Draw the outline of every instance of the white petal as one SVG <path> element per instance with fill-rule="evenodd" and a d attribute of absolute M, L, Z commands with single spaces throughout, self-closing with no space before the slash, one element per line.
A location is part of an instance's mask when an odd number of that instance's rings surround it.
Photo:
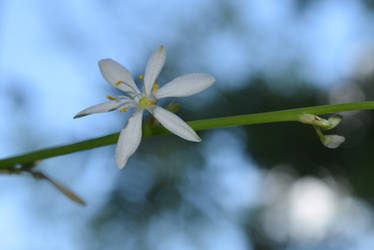
<path fill-rule="evenodd" d="M 150 96 L 153 86 L 159 74 L 165 63 L 166 57 L 166 51 L 164 47 L 165 46 L 160 46 L 158 50 L 152 55 L 147 64 L 144 77 L 144 92 L 146 96 Z"/>
<path fill-rule="evenodd" d="M 140 93 L 131 75 L 126 68 L 122 66 L 118 63 L 111 59 L 104 59 L 99 61 L 99 67 L 102 74 L 105 79 L 112 85 L 127 93 L 132 92 Z M 118 82 L 122 83 L 117 86 Z"/>
<path fill-rule="evenodd" d="M 329 125 L 328 128 L 323 128 L 326 129 L 332 129 L 339 125 L 340 122 L 342 121 L 343 117 L 342 115 L 337 114 L 335 115 L 334 115 L 328 118 Z"/>
<path fill-rule="evenodd" d="M 129 157 L 135 152 L 139 145 L 142 137 L 142 118 L 143 110 L 137 109 L 131 116 L 122 130 L 120 134 L 115 152 L 115 160 L 118 168 L 120 169 L 124 168 L 127 162 Z"/>
<path fill-rule="evenodd" d="M 168 97 L 177 97 L 188 96 L 193 95 L 202 91 L 209 87 L 214 83 L 215 79 L 213 76 L 205 74 L 199 73 L 193 73 L 178 77 L 166 84 L 158 90 L 154 95 L 158 99 Z"/>
<path fill-rule="evenodd" d="M 191 127 L 179 117 L 176 115 L 156 105 L 154 105 L 149 108 L 149 112 L 167 129 L 171 132 L 177 135 L 186 140 L 197 142 L 201 141 L 200 137 L 199 137 Z"/>
<path fill-rule="evenodd" d="M 87 108 L 79 112 L 78 114 L 74 116 L 74 119 L 77 118 L 96 113 L 100 113 L 113 111 L 119 109 L 127 107 L 135 107 L 136 105 L 137 104 L 133 101 L 128 99 L 120 99 L 112 101 L 95 105 Z"/>
<path fill-rule="evenodd" d="M 338 148 L 341 144 L 345 142 L 345 137 L 338 135 L 327 135 L 322 141 L 323 144 L 327 147 L 333 149 Z"/>

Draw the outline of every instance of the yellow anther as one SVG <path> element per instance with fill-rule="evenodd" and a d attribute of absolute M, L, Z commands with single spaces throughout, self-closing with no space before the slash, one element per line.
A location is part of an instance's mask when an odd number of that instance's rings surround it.
<path fill-rule="evenodd" d="M 123 81 L 119 81 L 113 84 L 116 86 L 117 88 L 122 82 Z"/>
<path fill-rule="evenodd" d="M 139 79 L 143 79 L 144 77 L 141 73 L 139 76 Z"/>
<path fill-rule="evenodd" d="M 128 110 L 128 108 L 124 108 L 119 111 L 121 112 L 127 112 Z"/>
<path fill-rule="evenodd" d="M 113 97 L 108 95 L 107 98 L 110 100 L 116 100 L 118 98 Z"/>
<path fill-rule="evenodd" d="M 156 82 L 153 87 L 152 92 L 156 92 L 158 88 L 158 84 Z"/>

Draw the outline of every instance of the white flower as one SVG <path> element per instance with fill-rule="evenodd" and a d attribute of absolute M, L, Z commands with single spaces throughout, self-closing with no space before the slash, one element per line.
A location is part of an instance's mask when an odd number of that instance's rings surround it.
<path fill-rule="evenodd" d="M 146 109 L 168 130 L 184 139 L 195 142 L 201 141 L 201 139 L 189 125 L 176 115 L 161 107 L 156 104 L 159 99 L 169 97 L 176 97 L 189 96 L 201 92 L 213 84 L 215 78 L 209 75 L 200 73 L 194 73 L 181 76 L 176 78 L 159 89 L 157 87 L 156 80 L 165 62 L 166 56 L 165 47 L 161 47 L 152 55 L 147 64 L 144 76 L 143 85 L 144 94 L 140 92 L 128 70 L 110 58 L 99 61 L 99 66 L 102 74 L 107 81 L 112 85 L 125 92 L 126 96 L 108 97 L 111 101 L 104 103 L 92 106 L 79 112 L 74 118 L 82 117 L 91 114 L 120 110 L 125 113 L 129 108 L 135 108 L 135 110 L 128 120 L 125 126 L 121 131 L 115 153 L 115 158 L 118 168 L 124 168 L 130 156 L 135 152 L 139 145 L 142 137 L 142 121 L 143 111 Z"/>

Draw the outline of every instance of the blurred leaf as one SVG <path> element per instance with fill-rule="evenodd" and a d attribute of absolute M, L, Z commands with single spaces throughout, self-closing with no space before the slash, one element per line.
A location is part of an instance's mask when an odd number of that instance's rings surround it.
<path fill-rule="evenodd" d="M 31 171 L 30 172 L 35 179 L 42 179 L 47 181 L 53 185 L 55 187 L 63 194 L 71 200 L 80 205 L 85 206 L 86 204 L 80 197 L 70 190 L 61 184 L 42 173 L 41 172 L 37 172 Z"/>

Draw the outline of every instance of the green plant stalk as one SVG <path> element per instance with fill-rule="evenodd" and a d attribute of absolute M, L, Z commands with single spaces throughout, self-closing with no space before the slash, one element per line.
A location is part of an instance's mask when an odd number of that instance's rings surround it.
<path fill-rule="evenodd" d="M 367 110 L 374 109 L 374 101 L 362 102 L 342 104 L 316 106 L 310 107 L 291 109 L 280 111 L 241 115 L 217 118 L 193 121 L 187 122 L 195 131 L 235 126 L 270 123 L 277 122 L 282 122 L 299 121 L 300 114 L 309 114 L 320 115 L 338 112 L 341 112 L 357 110 Z M 112 134 L 67 145 L 43 149 L 21 155 L 0 160 L 0 169 L 10 169 L 17 165 L 29 164 L 39 160 L 63 155 L 108 145 L 116 143 L 118 139 L 119 133 Z M 147 124 L 143 124 L 143 138 L 171 133 L 161 126 L 151 126 Z"/>

